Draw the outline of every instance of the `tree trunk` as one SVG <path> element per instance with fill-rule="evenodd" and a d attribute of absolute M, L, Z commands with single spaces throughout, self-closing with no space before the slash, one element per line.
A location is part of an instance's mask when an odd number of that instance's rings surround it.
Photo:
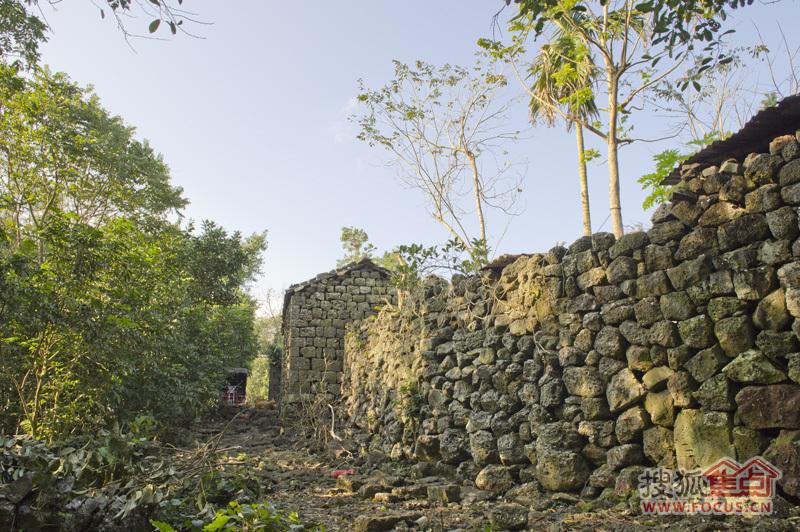
<path fill-rule="evenodd" d="M 592 234 L 589 202 L 589 197 L 587 175 L 587 170 L 585 158 L 585 150 L 582 124 L 575 123 L 578 150 L 579 154 L 579 175 L 584 235 L 589 236 Z"/>
<path fill-rule="evenodd" d="M 608 98 L 609 130 L 607 139 L 608 153 L 610 213 L 612 222 L 612 230 L 618 240 L 623 234 L 623 225 L 621 213 L 620 188 L 619 176 L 618 153 L 617 125 L 618 121 L 618 100 L 619 80 L 615 67 L 607 63 Z"/>
<path fill-rule="evenodd" d="M 473 183 L 475 194 L 477 214 L 479 220 L 481 239 L 485 245 L 486 242 L 486 234 L 484 214 L 483 215 L 481 195 L 482 189 L 480 183 L 479 176 L 476 162 L 476 158 L 474 154 L 468 152 L 467 156 L 470 162 L 473 174 Z M 470 243 L 468 249 L 472 250 L 471 243 Z"/>

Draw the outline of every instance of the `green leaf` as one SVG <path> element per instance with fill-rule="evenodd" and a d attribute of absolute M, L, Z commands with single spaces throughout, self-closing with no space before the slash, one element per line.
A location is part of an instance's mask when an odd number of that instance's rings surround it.
<path fill-rule="evenodd" d="M 219 530 L 223 528 L 232 517 L 233 516 L 228 515 L 220 514 L 210 523 L 203 528 L 204 531 L 211 532 Z"/>
<path fill-rule="evenodd" d="M 151 34 L 155 32 L 159 28 L 161 21 L 160 19 L 156 19 L 150 23 L 149 27 L 149 31 Z"/>
<path fill-rule="evenodd" d="M 177 30 L 176 24 L 175 23 L 170 21 L 169 24 L 171 33 L 174 35 L 176 34 Z"/>
<path fill-rule="evenodd" d="M 169 524 L 157 521 L 151 520 L 149 522 L 161 532 L 177 532 L 174 528 L 169 525 Z"/>

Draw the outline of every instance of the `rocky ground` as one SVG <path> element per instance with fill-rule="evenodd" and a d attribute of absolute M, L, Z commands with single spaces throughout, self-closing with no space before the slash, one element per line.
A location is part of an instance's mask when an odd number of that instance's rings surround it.
<path fill-rule="evenodd" d="M 232 460 L 244 465 L 259 478 L 261 498 L 281 510 L 296 512 L 308 526 L 323 525 L 328 532 L 349 531 L 367 532 L 392 530 L 451 531 L 536 530 L 557 532 L 566 531 L 611 531 L 630 532 L 650 530 L 786 532 L 800 530 L 800 509 L 780 499 L 774 516 L 756 518 L 695 516 L 691 517 L 639 515 L 635 500 L 582 500 L 572 494 L 543 494 L 531 483 L 512 489 L 502 497 L 476 488 L 471 481 L 460 482 L 446 472 L 437 471 L 433 464 L 404 464 L 391 461 L 381 454 L 365 452 L 357 440 L 311 437 L 313 430 L 281 429 L 276 410 L 225 409 L 215 418 L 192 427 L 199 444 L 225 430 L 221 443 Z M 355 470 L 355 476 L 331 477 L 334 470 Z"/>

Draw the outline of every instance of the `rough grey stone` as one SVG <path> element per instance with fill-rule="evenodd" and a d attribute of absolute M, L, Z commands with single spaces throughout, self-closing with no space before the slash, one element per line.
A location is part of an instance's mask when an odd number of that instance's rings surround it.
<path fill-rule="evenodd" d="M 656 271 L 654 273 L 640 277 L 635 281 L 635 293 L 636 297 L 641 299 L 649 297 L 655 297 L 671 292 L 671 286 L 667 274 L 663 271 Z"/>
<path fill-rule="evenodd" d="M 675 457 L 675 451 L 673 431 L 668 428 L 660 426 L 654 426 L 644 431 L 643 436 L 643 453 L 656 465 L 670 469 L 674 469 L 678 466 Z"/>
<path fill-rule="evenodd" d="M 677 325 L 671 321 L 664 320 L 656 323 L 650 328 L 650 341 L 654 344 L 668 348 L 677 346 L 681 344 L 679 330 Z"/>
<path fill-rule="evenodd" d="M 558 405 L 562 404 L 566 391 L 562 379 L 556 379 L 540 386 L 540 401 L 542 406 L 546 408 L 558 406 Z"/>
<path fill-rule="evenodd" d="M 537 478 L 544 488 L 551 491 L 567 491 L 581 487 L 588 478 L 590 473 L 588 466 L 578 451 L 582 446 L 583 439 L 574 427 L 567 423 L 549 423 L 541 426 L 536 446 L 537 461 L 536 468 Z"/>
<path fill-rule="evenodd" d="M 733 272 L 733 279 L 735 291 L 738 298 L 744 300 L 761 300 L 768 294 L 777 287 L 777 279 L 774 268 L 769 266 L 761 266 L 761 267 Z"/>
<path fill-rule="evenodd" d="M 740 314 L 747 308 L 747 304 L 735 297 L 721 297 L 711 299 L 707 305 L 707 312 L 709 316 L 713 321 L 718 322 L 724 318 Z"/>
<path fill-rule="evenodd" d="M 619 471 L 625 467 L 643 462 L 644 457 L 642 445 L 630 443 L 617 446 L 610 449 L 607 456 L 607 465 L 613 470 Z"/>
<path fill-rule="evenodd" d="M 728 182 L 724 184 L 719 193 L 719 201 L 732 201 L 740 204 L 743 203 L 745 195 L 755 189 L 756 185 L 750 180 L 741 175 L 734 175 Z"/>
<path fill-rule="evenodd" d="M 470 457 L 468 446 L 467 434 L 464 430 L 456 429 L 446 429 L 440 437 L 440 442 L 439 447 L 442 461 L 449 464 L 458 464 Z"/>
<path fill-rule="evenodd" d="M 797 337 L 794 333 L 789 331 L 783 332 L 764 330 L 759 333 L 756 339 L 756 345 L 768 358 L 782 357 L 794 352 L 800 348 Z"/>
<path fill-rule="evenodd" d="M 643 345 L 650 345 L 650 335 L 649 330 L 642 327 L 634 320 L 628 320 L 620 324 L 619 331 L 630 344 Z"/>
<path fill-rule="evenodd" d="M 655 323 L 664 319 L 660 309 L 659 299 L 655 297 L 649 297 L 641 300 L 634 305 L 634 310 L 636 319 L 640 326 L 644 327 L 648 327 Z"/>
<path fill-rule="evenodd" d="M 708 208 L 700 217 L 698 221 L 698 225 L 703 226 L 711 226 L 716 227 L 739 218 L 747 214 L 746 210 L 733 203 L 722 201 Z"/>
<path fill-rule="evenodd" d="M 718 230 L 718 238 L 720 250 L 724 251 L 763 240 L 770 235 L 769 227 L 767 223 L 766 218 L 763 214 L 754 213 L 745 215 L 731 222 L 721 225 Z"/>
<path fill-rule="evenodd" d="M 528 508 L 518 503 L 503 503 L 492 506 L 489 515 L 489 520 L 491 524 L 495 529 L 512 531 L 521 529 L 526 526 L 528 519 Z"/>
<path fill-rule="evenodd" d="M 615 424 L 615 432 L 617 439 L 620 443 L 628 443 L 636 439 L 646 428 L 650 426 L 650 418 L 642 405 L 635 405 L 620 414 Z"/>
<path fill-rule="evenodd" d="M 673 220 L 654 225 L 647 233 L 647 236 L 652 243 L 657 244 L 664 244 L 670 241 L 678 240 L 688 232 L 688 228 L 681 222 L 677 220 Z"/>
<path fill-rule="evenodd" d="M 659 391 L 666 387 L 668 379 L 674 374 L 674 371 L 668 367 L 664 366 L 659 366 L 651 369 L 644 375 L 642 381 L 646 388 L 651 391 Z"/>
<path fill-rule="evenodd" d="M 728 363 L 728 359 L 720 347 L 716 345 L 711 348 L 702 350 L 685 364 L 686 368 L 695 380 L 702 383 L 714 375 Z"/>
<path fill-rule="evenodd" d="M 653 368 L 653 363 L 650 357 L 650 349 L 647 347 L 636 345 L 631 345 L 626 352 L 626 356 L 630 369 L 637 371 L 646 372 Z"/>
<path fill-rule="evenodd" d="M 665 390 L 660 392 L 648 392 L 645 398 L 645 409 L 650 414 L 651 420 L 654 424 L 664 426 L 672 426 L 674 422 L 674 400 L 669 390 Z"/>
<path fill-rule="evenodd" d="M 749 316 L 744 316 L 736 316 L 719 320 L 714 327 L 714 332 L 718 340 L 721 347 L 729 357 L 734 357 L 753 346 L 755 334 Z"/>
<path fill-rule="evenodd" d="M 660 307 L 664 319 L 669 320 L 685 320 L 694 316 L 696 312 L 694 304 L 685 292 L 674 292 L 672 293 L 663 295 L 660 299 Z"/>
<path fill-rule="evenodd" d="M 747 212 L 756 213 L 761 213 L 773 211 L 783 205 L 783 201 L 780 194 L 780 186 L 773 184 L 767 184 L 745 195 L 745 205 Z"/>
<path fill-rule="evenodd" d="M 513 480 L 507 467 L 500 465 L 490 464 L 480 471 L 475 480 L 476 486 L 480 489 L 494 493 L 503 494 L 509 490 L 513 485 Z"/>
<path fill-rule="evenodd" d="M 610 417 L 610 411 L 606 399 L 602 397 L 585 397 L 581 402 L 581 410 L 586 420 L 589 421 L 602 420 Z"/>
<path fill-rule="evenodd" d="M 626 233 L 613 245 L 609 249 L 610 258 L 614 259 L 620 256 L 629 256 L 636 250 L 643 249 L 649 242 L 647 233 L 640 231 L 638 232 Z"/>
<path fill-rule="evenodd" d="M 747 168 L 745 172 L 745 178 L 752 180 L 756 185 L 763 185 L 777 182 L 779 169 L 784 165 L 783 158 L 775 155 L 765 154 L 760 154 L 755 158 Z"/>
<path fill-rule="evenodd" d="M 626 408 L 638 402 L 646 393 L 645 389 L 630 369 L 625 368 L 612 377 L 606 392 L 607 401 L 612 412 L 616 412 Z"/>
<path fill-rule="evenodd" d="M 627 344 L 624 338 L 618 328 L 610 326 L 604 326 L 597 335 L 595 341 L 595 349 L 604 356 L 619 359 L 623 357 L 625 348 Z"/>
<path fill-rule="evenodd" d="M 704 280 L 711 272 L 711 266 L 705 255 L 693 260 L 687 261 L 666 271 L 672 284 L 678 291 L 683 290 L 690 286 L 698 283 Z"/>
<path fill-rule="evenodd" d="M 761 351 L 755 350 L 749 350 L 738 355 L 735 359 L 725 366 L 722 371 L 728 379 L 741 383 L 762 384 L 773 384 L 786 380 L 787 376 L 784 372 L 775 366 Z"/>
<path fill-rule="evenodd" d="M 798 228 L 798 218 L 795 209 L 791 207 L 785 206 L 766 214 L 767 220 L 771 232 L 774 238 L 784 240 L 793 240 L 800 236 L 800 228 Z"/>
<path fill-rule="evenodd" d="M 606 383 L 604 378 L 597 369 L 587 366 L 581 367 L 568 367 L 564 369 L 563 380 L 568 393 L 582 397 L 596 397 L 602 395 L 605 390 Z"/>
<path fill-rule="evenodd" d="M 762 243 L 759 248 L 758 257 L 759 262 L 773 266 L 782 264 L 792 259 L 791 244 L 790 240 L 767 240 Z"/>
<path fill-rule="evenodd" d="M 645 248 L 644 255 L 645 264 L 648 270 L 651 271 L 665 270 L 675 266 L 675 251 L 672 247 L 666 246 L 662 246 L 653 244 Z"/>
<path fill-rule="evenodd" d="M 674 258 L 679 261 L 695 259 L 702 255 L 712 257 L 719 254 L 719 247 L 717 235 L 717 229 L 714 227 L 699 227 L 681 239 L 678 249 L 674 254 Z M 672 264 L 664 266 L 670 268 Z"/>
<path fill-rule="evenodd" d="M 677 416 L 674 429 L 674 437 L 678 466 L 687 469 L 710 466 L 722 458 L 736 456 L 732 438 L 732 423 L 730 414 L 723 412 L 713 412 L 690 409 L 683 409 Z"/>
<path fill-rule="evenodd" d="M 777 331 L 782 329 L 790 324 L 792 319 L 787 310 L 786 305 L 785 290 L 782 288 L 771 293 L 762 299 L 757 306 L 753 316 L 753 321 L 755 325 L 762 329 Z"/>
<path fill-rule="evenodd" d="M 707 305 L 712 298 L 722 296 L 734 294 L 734 287 L 731 273 L 727 271 L 711 273 L 708 278 L 687 288 L 687 293 L 694 303 L 699 306 Z"/>
<path fill-rule="evenodd" d="M 705 315 L 699 315 L 678 323 L 679 332 L 684 344 L 690 347 L 701 349 L 709 347 L 715 343 L 716 339 L 714 335 L 714 323 Z"/>
<path fill-rule="evenodd" d="M 694 404 L 693 392 L 697 389 L 697 383 L 687 371 L 677 371 L 669 377 L 667 384 L 668 389 L 672 395 L 673 399 L 674 405 L 681 408 L 693 406 Z"/>
<path fill-rule="evenodd" d="M 517 434 L 511 433 L 500 436 L 497 440 L 497 447 L 499 456 L 502 464 L 508 466 L 518 464 L 523 464 L 529 462 L 526 456 L 520 439 Z"/>
<path fill-rule="evenodd" d="M 626 363 L 620 360 L 607 357 L 602 357 L 598 364 L 598 369 L 605 378 L 609 379 L 625 367 L 626 367 Z"/>
<path fill-rule="evenodd" d="M 616 325 L 634 316 L 634 307 L 632 302 L 628 299 L 621 299 L 603 305 L 600 314 L 606 324 L 611 325 Z"/>
<path fill-rule="evenodd" d="M 694 352 L 686 345 L 681 345 L 667 350 L 667 358 L 669 367 L 674 370 L 682 369 L 684 364 L 693 356 Z"/>
<path fill-rule="evenodd" d="M 757 247 L 754 245 L 725 253 L 712 259 L 715 268 L 720 271 L 738 271 L 752 268 L 757 266 Z"/>
<path fill-rule="evenodd" d="M 703 409 L 715 411 L 734 411 L 736 406 L 734 400 L 736 389 L 731 381 L 723 374 L 717 374 L 704 382 L 693 395 L 700 404 Z"/>
<path fill-rule="evenodd" d="M 620 256 L 613 260 L 606 271 L 606 275 L 609 283 L 613 284 L 617 284 L 622 281 L 628 279 L 634 279 L 637 277 L 638 267 L 638 261 L 632 258 L 625 256 Z"/>
<path fill-rule="evenodd" d="M 483 430 L 470 434 L 470 452 L 476 464 L 480 466 L 484 466 L 488 464 L 497 463 L 500 461 L 496 440 L 493 433 Z"/>
<path fill-rule="evenodd" d="M 600 446 L 606 448 L 613 446 L 617 443 L 614 430 L 615 421 L 607 420 L 599 421 L 581 421 L 579 424 L 579 433 L 588 439 L 590 444 Z"/>
<path fill-rule="evenodd" d="M 743 389 L 735 396 L 738 407 L 738 416 L 747 427 L 752 429 L 779 428 L 796 429 L 800 428 L 800 387 L 792 384 L 777 384 L 768 386 L 750 386 Z"/>
<path fill-rule="evenodd" d="M 743 463 L 751 458 L 762 455 L 769 443 L 769 438 L 763 435 L 759 432 L 755 430 L 740 426 L 736 426 L 733 430 L 734 444 L 737 456 L 737 460 Z"/>
<path fill-rule="evenodd" d="M 800 353 L 791 353 L 786 356 L 787 360 L 788 373 L 788 377 L 795 382 L 800 383 Z"/>

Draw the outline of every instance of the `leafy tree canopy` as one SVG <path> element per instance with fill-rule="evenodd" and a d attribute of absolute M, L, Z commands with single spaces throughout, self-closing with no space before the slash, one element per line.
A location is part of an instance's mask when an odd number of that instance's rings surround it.
<path fill-rule="evenodd" d="M 18 68 L 25 64 L 29 66 L 36 64 L 39 58 L 38 45 L 47 40 L 47 24 L 37 12 L 41 9 L 42 4 L 61 4 L 60 0 L 0 0 L 0 57 L 13 58 L 14 66 Z M 183 8 L 183 0 L 105 0 L 100 2 L 99 14 L 104 19 L 108 12 L 115 20 L 120 30 L 126 38 L 133 35 L 126 24 L 126 18 L 138 11 L 150 21 L 147 27 L 148 33 L 153 34 L 164 26 L 174 35 L 181 30 L 185 20 L 191 20 L 192 14 Z"/>
<path fill-rule="evenodd" d="M 688 45 L 691 50 L 694 42 L 705 42 L 712 46 L 718 42 L 721 26 L 720 21 L 725 21 L 727 8 L 734 9 L 753 4 L 753 0 L 647 0 L 636 5 L 636 10 L 642 13 L 653 13 L 654 24 L 652 28 L 653 44 L 666 43 L 671 47 L 679 45 Z M 559 4 L 559 0 L 513 0 L 520 7 L 520 16 L 531 15 L 536 22 L 535 28 L 537 33 L 543 30 L 548 17 L 548 12 Z M 505 0 L 507 5 L 511 4 L 512 0 Z"/>
<path fill-rule="evenodd" d="M 246 289 L 259 273 L 266 244 L 266 232 L 246 237 L 204 221 L 198 234 L 174 221 L 187 201 L 179 187 L 171 186 L 168 167 L 149 145 L 134 138 L 134 129 L 103 109 L 94 93 L 71 82 L 67 76 L 40 69 L 21 79 L 12 67 L 0 66 L 0 260 L 0 432 L 20 432 L 50 440 L 150 415 L 165 425 L 193 418 L 197 412 L 218 400 L 221 380 L 229 368 L 245 366 L 259 351 L 254 330 L 255 304 Z"/>

